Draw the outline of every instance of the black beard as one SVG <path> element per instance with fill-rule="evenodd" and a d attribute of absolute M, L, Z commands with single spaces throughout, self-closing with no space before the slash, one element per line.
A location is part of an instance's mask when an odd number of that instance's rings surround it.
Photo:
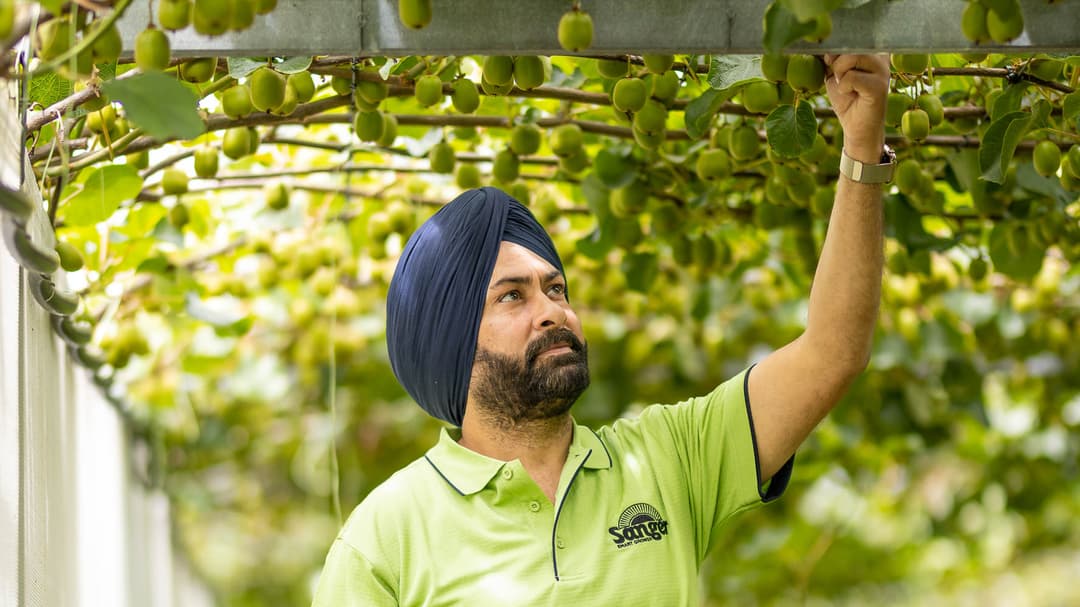
<path fill-rule="evenodd" d="M 537 338 L 527 347 L 524 360 L 478 348 L 474 364 L 479 372 L 475 374 L 472 389 L 481 414 L 489 421 L 502 428 L 517 426 L 524 422 L 552 419 L 565 414 L 589 384 L 587 345 L 579 340 L 568 328 L 552 330 Z M 559 343 L 569 344 L 571 352 L 538 360 L 543 351 Z"/>

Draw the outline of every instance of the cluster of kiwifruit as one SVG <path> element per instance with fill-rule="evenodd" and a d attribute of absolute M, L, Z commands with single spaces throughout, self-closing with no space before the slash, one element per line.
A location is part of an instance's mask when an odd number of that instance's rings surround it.
<path fill-rule="evenodd" d="M 962 32 L 966 38 L 977 44 L 989 42 L 1006 43 L 1020 36 L 1024 28 L 1023 14 L 1018 0 L 969 0 L 962 14 L 961 26 Z"/>
<path fill-rule="evenodd" d="M 571 9 L 561 16 L 557 29 L 557 36 L 560 44 L 566 51 L 577 52 L 591 47 L 593 36 L 593 23 L 590 15 L 580 8 L 579 2 L 575 0 Z M 398 0 L 399 17 L 402 23 L 412 29 L 422 29 L 432 22 L 432 0 Z"/>

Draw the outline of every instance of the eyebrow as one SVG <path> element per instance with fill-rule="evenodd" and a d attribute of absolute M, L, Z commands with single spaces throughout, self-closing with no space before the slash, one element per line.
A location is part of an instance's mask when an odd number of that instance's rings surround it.
<path fill-rule="evenodd" d="M 527 284 L 531 281 L 531 277 L 525 276 L 507 276 L 496 281 L 489 286 L 489 291 L 494 290 L 505 284 Z M 558 270 L 553 270 L 544 276 L 543 281 L 545 283 L 550 282 L 562 275 Z"/>

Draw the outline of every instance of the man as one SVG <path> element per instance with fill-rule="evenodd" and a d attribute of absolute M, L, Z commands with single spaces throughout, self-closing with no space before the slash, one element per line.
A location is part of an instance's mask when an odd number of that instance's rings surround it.
<path fill-rule="evenodd" d="M 807 328 L 800 337 L 704 396 L 671 406 L 650 406 L 639 417 L 593 431 L 573 423 L 569 408 L 588 384 L 587 350 L 580 323 L 570 304 L 561 263 L 549 237 L 523 206 L 492 187 L 466 192 L 441 210 L 409 239 L 388 293 L 387 342 L 395 374 L 422 408 L 461 429 L 445 430 L 437 446 L 374 490 L 354 511 L 330 551 L 315 598 L 317 607 L 345 605 L 697 605 L 697 572 L 721 526 L 739 512 L 780 496 L 788 482 L 795 450 L 867 365 L 879 299 L 882 258 L 882 211 L 879 173 L 891 173 L 883 164 L 884 117 L 889 71 L 885 56 L 827 56 L 829 97 L 843 126 L 845 157 L 829 228 L 811 291 Z"/>

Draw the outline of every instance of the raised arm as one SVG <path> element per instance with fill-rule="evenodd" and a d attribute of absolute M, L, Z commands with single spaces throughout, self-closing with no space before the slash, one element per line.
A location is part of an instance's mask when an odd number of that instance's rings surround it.
<path fill-rule="evenodd" d="M 839 399 L 868 363 L 878 310 L 883 259 L 883 213 L 881 201 L 883 185 L 858 184 L 841 175 L 837 186 L 835 202 L 810 294 L 807 327 L 803 334 L 759 363 L 750 373 L 748 389 L 762 479 L 771 478 Z M 889 70 L 887 55 L 843 55 L 825 57 L 828 66 L 827 93 L 843 127 L 845 152 L 855 160 L 877 165 L 883 149 L 885 102 L 888 90 Z"/>

